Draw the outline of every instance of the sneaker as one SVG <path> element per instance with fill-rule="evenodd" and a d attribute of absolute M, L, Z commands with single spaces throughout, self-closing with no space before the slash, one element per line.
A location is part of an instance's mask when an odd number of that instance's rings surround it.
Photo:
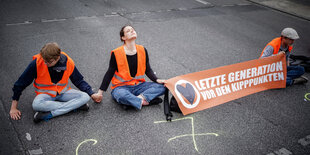
<path fill-rule="evenodd" d="M 304 77 L 306 76 L 301 76 L 301 77 L 294 79 L 293 84 L 303 84 L 308 82 L 308 78 Z"/>
<path fill-rule="evenodd" d="M 89 104 L 87 103 L 83 105 L 76 110 L 88 111 L 89 109 Z"/>
<path fill-rule="evenodd" d="M 37 123 L 43 120 L 47 121 L 53 117 L 51 113 L 52 112 L 36 112 L 34 115 L 34 119 L 32 120 L 36 123 Z"/>
<path fill-rule="evenodd" d="M 158 97 L 154 98 L 154 99 L 150 101 L 150 105 L 156 105 L 162 103 L 163 101 L 161 98 Z"/>

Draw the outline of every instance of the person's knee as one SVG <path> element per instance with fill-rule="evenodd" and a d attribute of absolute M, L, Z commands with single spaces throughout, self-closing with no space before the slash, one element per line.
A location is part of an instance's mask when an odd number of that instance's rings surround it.
<path fill-rule="evenodd" d="M 300 67 L 300 72 L 302 76 L 305 72 L 305 71 L 304 67 L 300 66 L 299 69 Z"/>
<path fill-rule="evenodd" d="M 159 84 L 159 83 L 152 82 L 151 87 L 158 88 L 163 88 L 165 86 L 163 84 Z"/>
<path fill-rule="evenodd" d="M 44 105 L 45 99 L 42 97 L 40 96 L 42 95 L 41 93 L 39 97 L 39 95 L 35 97 L 35 98 L 32 103 L 32 106 L 33 110 L 38 111 L 44 107 Z"/>
<path fill-rule="evenodd" d="M 127 90 L 123 89 L 118 89 L 116 87 L 114 91 L 113 89 L 112 96 L 112 97 L 118 101 L 124 99 L 128 97 L 128 95 L 129 95 Z"/>
<path fill-rule="evenodd" d="M 36 102 L 34 100 L 32 104 L 32 108 L 34 111 L 38 111 L 40 109 L 40 105 Z"/>
<path fill-rule="evenodd" d="M 130 95 L 127 93 L 120 93 L 118 96 L 119 100 L 127 100 L 128 99 Z"/>
<path fill-rule="evenodd" d="M 34 111 L 42 111 L 42 108 L 43 110 L 45 106 L 42 100 L 41 101 L 39 100 L 34 100 L 32 104 L 32 107 Z"/>
<path fill-rule="evenodd" d="M 153 86 L 159 91 L 162 93 L 164 93 L 165 89 L 165 86 L 162 84 L 154 83 L 157 85 Z"/>
<path fill-rule="evenodd" d="M 90 99 L 90 97 L 87 93 L 83 92 L 82 92 L 80 97 L 84 102 L 85 100 L 85 103 L 89 101 Z"/>

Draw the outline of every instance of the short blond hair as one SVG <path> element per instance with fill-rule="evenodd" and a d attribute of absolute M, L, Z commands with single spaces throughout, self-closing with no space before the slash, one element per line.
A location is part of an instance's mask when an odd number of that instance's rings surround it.
<path fill-rule="evenodd" d="M 60 49 L 58 44 L 55 42 L 51 42 L 53 43 L 48 43 L 44 45 L 40 51 L 40 54 L 45 61 L 49 61 L 53 59 L 55 60 L 59 57 L 61 53 L 61 49 Z"/>

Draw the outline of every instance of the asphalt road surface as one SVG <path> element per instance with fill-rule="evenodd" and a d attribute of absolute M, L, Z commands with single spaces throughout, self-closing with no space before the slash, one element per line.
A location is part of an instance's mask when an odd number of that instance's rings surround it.
<path fill-rule="evenodd" d="M 300 18 L 246 1 L 238 0 L 229 1 L 205 0 L 102 0 L 78 0 L 26 0 L 1 0 L 0 5 L 0 50 L 1 54 L 0 67 L 0 121 L 0 154 L 141 154 L 214 154 L 218 155 L 261 154 L 310 154 L 310 101 L 305 100 L 304 95 L 310 92 L 310 83 L 303 85 L 296 85 L 283 89 L 269 90 L 251 95 L 202 111 L 185 116 L 175 113 L 173 122 L 166 123 L 162 105 L 143 107 L 141 111 L 133 110 L 124 110 L 112 100 L 109 89 L 104 93 L 103 100 L 99 105 L 89 100 L 90 108 L 89 112 L 74 112 L 37 124 L 33 123 L 32 101 L 35 96 L 34 89 L 30 86 L 24 90 L 19 102 L 19 108 L 22 113 L 22 119 L 18 121 L 10 120 L 9 115 L 13 85 L 32 59 L 33 55 L 37 54 L 44 44 L 48 42 L 57 42 L 63 51 L 67 52 L 73 59 L 87 82 L 97 91 L 108 66 L 111 50 L 123 44 L 119 39 L 119 29 L 126 24 L 133 24 L 138 34 L 137 43 L 143 45 L 148 49 L 151 67 L 161 79 L 168 79 L 176 76 L 246 61 L 258 58 L 265 45 L 274 38 L 279 36 L 282 29 L 286 27 L 294 27 L 301 38 L 295 42 L 293 52 L 297 55 L 309 55 L 310 49 L 310 22 Z M 310 78 L 310 74 L 306 73 L 306 77 Z"/>

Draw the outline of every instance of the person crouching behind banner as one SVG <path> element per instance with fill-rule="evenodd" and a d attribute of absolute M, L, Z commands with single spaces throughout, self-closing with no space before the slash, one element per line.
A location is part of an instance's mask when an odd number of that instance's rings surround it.
<path fill-rule="evenodd" d="M 151 104 L 157 104 L 162 102 L 162 99 L 158 97 L 164 94 L 165 88 L 164 86 L 165 80 L 158 79 L 151 68 L 149 61 L 148 53 L 146 49 L 141 45 L 136 44 L 135 41 L 137 37 L 137 33 L 133 27 L 128 25 L 121 28 L 120 34 L 120 38 L 124 43 L 123 45 L 111 51 L 111 55 L 108 69 L 104 77 L 99 90 L 97 94 L 101 96 L 101 99 L 96 101 L 101 103 L 103 91 L 106 91 L 111 81 L 112 81 L 111 92 L 112 97 L 120 104 L 133 107 L 140 110 L 144 106 Z M 144 78 L 144 74 L 153 81 L 154 82 L 146 82 Z"/>
<path fill-rule="evenodd" d="M 292 28 L 285 28 L 281 33 L 281 37 L 276 38 L 269 42 L 263 50 L 260 57 L 261 58 L 267 57 L 278 54 L 282 54 L 281 53 L 286 55 L 287 69 L 287 74 L 286 85 L 289 86 L 295 84 L 302 84 L 307 82 L 308 80 L 306 77 L 302 76 L 305 72 L 305 71 L 304 67 L 300 66 L 289 66 L 289 57 L 292 49 L 292 45 L 296 39 L 300 39 L 296 31 Z"/>
<path fill-rule="evenodd" d="M 10 112 L 10 115 L 13 120 L 19 120 L 21 117 L 21 112 L 17 109 L 18 101 L 21 95 L 22 91 L 34 81 L 35 91 L 37 95 L 32 104 L 33 110 L 36 111 L 33 121 L 37 123 L 43 120 L 47 120 L 54 117 L 64 114 L 76 109 L 86 111 L 90 108 L 87 103 L 91 96 L 93 100 L 97 99 L 98 97 L 92 90 L 91 86 L 87 82 L 83 80 L 83 77 L 75 66 L 73 60 L 65 53 L 61 51 L 57 43 L 46 43 L 39 54 L 33 56 L 33 59 L 26 69 L 15 83 L 13 89 L 14 93 L 12 99 L 13 99 Z M 75 86 L 82 91 L 71 89 L 68 85 L 69 77 Z"/>

